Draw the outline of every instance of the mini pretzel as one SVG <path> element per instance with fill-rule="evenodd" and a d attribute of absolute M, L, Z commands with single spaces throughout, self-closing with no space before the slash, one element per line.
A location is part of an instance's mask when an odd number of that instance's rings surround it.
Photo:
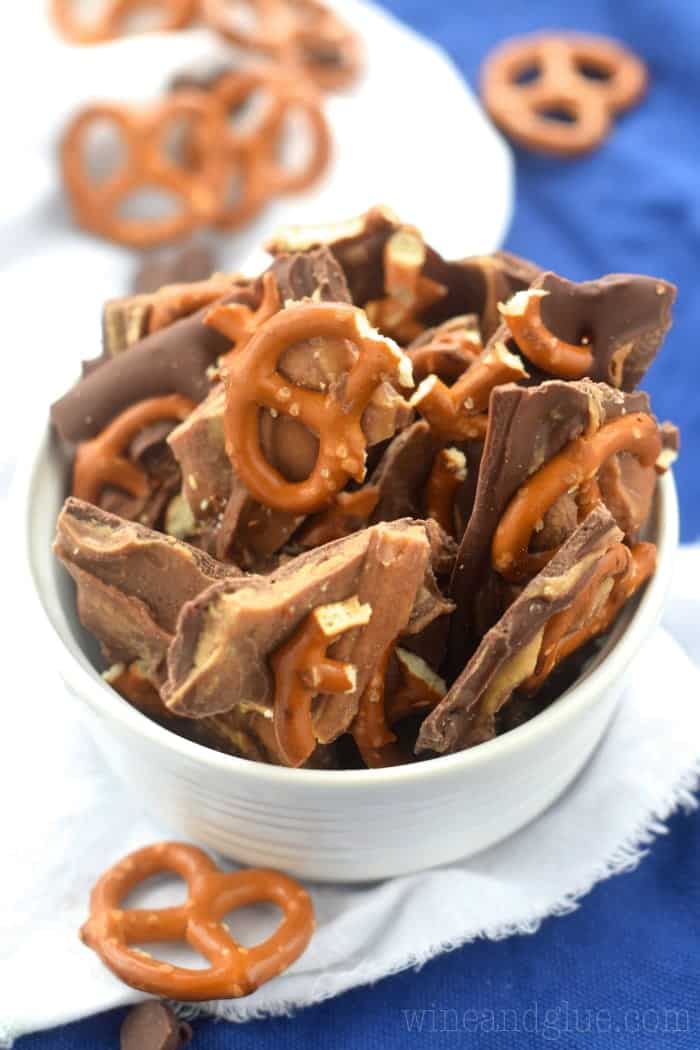
<path fill-rule="evenodd" d="M 519 358 L 508 351 L 504 345 L 497 343 L 492 350 L 485 351 L 450 389 L 435 375 L 428 376 L 419 386 L 411 400 L 411 404 L 418 409 L 438 437 L 447 441 L 457 441 L 484 437 L 487 424 L 486 411 L 491 391 L 495 387 L 511 381 L 521 381 L 528 376 Z"/>
<path fill-rule="evenodd" d="M 227 366 L 225 426 L 227 452 L 240 479 L 259 503 L 296 514 L 312 513 L 326 507 L 352 476 L 359 483 L 365 476 L 366 439 L 361 426 L 362 415 L 377 386 L 387 377 L 398 377 L 406 386 L 410 381 L 405 371 L 408 362 L 395 345 L 371 330 L 362 311 L 347 304 L 306 302 L 290 305 L 266 321 L 243 348 L 232 356 Z M 261 407 L 296 418 L 319 437 L 317 460 L 309 477 L 297 483 L 289 482 L 267 461 L 260 446 L 258 416 Z M 357 356 L 342 384 L 332 384 L 325 393 L 295 386 L 277 370 L 278 361 L 288 348 L 311 339 L 345 339 L 357 348 Z"/>
<path fill-rule="evenodd" d="M 516 293 L 507 303 L 498 305 L 502 318 L 506 322 L 519 349 L 529 361 L 545 372 L 566 379 L 575 380 L 590 374 L 593 363 L 593 356 L 585 336 L 581 345 L 571 344 L 552 334 L 546 327 L 541 316 L 541 300 L 550 293 L 543 289 L 531 289 Z"/>
<path fill-rule="evenodd" d="M 355 34 L 330 10 L 317 0 L 202 0 L 202 14 L 212 27 L 240 47 L 269 55 L 281 63 L 293 66 L 301 63 L 305 70 L 322 88 L 332 90 L 346 87 L 356 79 L 360 65 L 359 45 Z M 255 25 L 249 29 L 241 15 L 255 13 Z"/>
<path fill-rule="evenodd" d="M 455 498 L 460 486 L 466 480 L 466 461 L 464 453 L 454 447 L 438 451 L 426 487 L 426 515 L 437 521 L 447 535 L 454 536 L 455 532 L 454 516 Z"/>
<path fill-rule="evenodd" d="M 446 287 L 424 276 L 422 272 L 427 256 L 427 249 L 419 231 L 404 226 L 388 237 L 384 250 L 384 278 L 385 298 L 366 303 L 365 310 L 371 323 L 381 331 L 402 343 L 409 343 L 423 332 L 426 326 L 418 319 L 446 294 Z"/>
<path fill-rule="evenodd" d="M 219 359 L 219 364 L 224 367 L 231 356 L 243 348 L 261 325 L 282 308 L 276 281 L 272 272 L 268 271 L 262 277 L 263 295 L 259 306 L 254 310 L 242 303 L 218 304 L 208 311 L 204 319 L 205 324 L 215 329 L 228 338 L 234 344 L 231 350 Z"/>
<path fill-rule="evenodd" d="M 381 768 L 403 764 L 411 760 L 411 756 L 405 753 L 397 742 L 397 738 L 389 726 L 411 714 L 436 706 L 446 692 L 444 682 L 418 657 L 391 644 L 385 651 L 359 701 L 358 710 L 350 730 L 361 757 L 368 768 Z M 388 666 L 393 654 L 396 658 L 403 682 L 390 699 L 386 695 L 386 679 Z"/>
<path fill-rule="evenodd" d="M 528 36 L 508 41 L 490 54 L 482 71 L 481 91 L 485 106 L 496 123 L 511 137 L 526 147 L 566 156 L 587 152 L 601 143 L 609 131 L 613 115 L 634 105 L 643 96 L 647 82 L 647 70 L 636 56 L 612 40 L 602 37 L 563 33 Z M 562 113 L 567 119 L 555 119 Z M 526 81 L 525 75 L 536 74 Z"/>
<path fill-rule="evenodd" d="M 296 542 L 303 548 L 314 548 L 348 535 L 360 528 L 365 524 L 376 507 L 379 499 L 379 490 L 377 486 L 368 485 L 354 492 L 339 492 L 332 505 L 307 525 L 296 538 Z"/>
<path fill-rule="evenodd" d="M 155 30 L 160 31 L 168 31 L 180 29 L 188 25 L 197 14 L 198 0 L 104 0 L 99 16 L 88 24 L 76 15 L 77 0 L 52 0 L 50 10 L 53 21 L 63 36 L 69 41 L 75 44 L 95 44 L 115 39 L 123 34 L 126 18 L 142 9 L 152 10 L 157 6 L 161 11 L 161 19 Z"/>
<path fill-rule="evenodd" d="M 631 452 L 645 468 L 654 466 L 662 447 L 658 425 L 651 415 L 637 413 L 619 417 L 604 425 L 595 433 L 577 438 L 535 472 L 515 494 L 497 526 L 492 543 L 492 561 L 494 569 L 508 579 L 515 580 L 540 569 L 553 556 L 554 550 L 533 556 L 528 554 L 529 543 L 537 524 L 560 496 L 575 490 L 584 483 L 594 478 L 602 464 L 611 456 L 621 451 Z"/>
<path fill-rule="evenodd" d="M 166 98 L 150 109 L 139 111 L 126 106 L 97 104 L 86 107 L 70 123 L 61 143 L 61 156 L 63 175 L 76 219 L 85 228 L 119 243 L 135 247 L 146 247 L 178 237 L 213 219 L 221 205 L 226 172 L 220 144 L 225 133 L 225 115 L 212 96 L 197 92 L 179 92 Z M 87 171 L 84 147 L 89 131 L 104 119 L 118 128 L 127 154 L 121 165 L 104 179 L 94 180 Z M 120 215 L 119 211 L 133 194 L 154 188 L 176 196 L 179 203 L 177 210 L 161 218 L 131 218 Z M 165 146 L 167 131 L 175 122 L 183 119 L 193 121 L 192 133 L 200 160 L 196 166 L 182 167 L 166 155 Z"/>
<path fill-rule="evenodd" d="M 232 288 L 232 277 L 224 273 L 215 273 L 205 280 L 181 284 L 176 284 L 163 286 L 151 296 L 151 304 L 148 315 L 147 328 L 148 335 L 168 326 L 180 318 L 191 314 L 213 302 L 227 293 Z"/>
<path fill-rule="evenodd" d="M 182 1001 L 198 1001 L 245 996 L 285 970 L 305 951 L 314 929 L 313 905 L 307 893 L 296 881 L 278 872 L 254 869 L 223 873 L 202 850 L 175 841 L 150 845 L 127 856 L 101 876 L 91 894 L 89 919 L 80 932 L 82 940 L 99 955 L 105 965 L 125 983 L 143 992 Z M 269 901 L 285 914 L 275 933 L 257 945 L 242 947 L 232 936 L 221 920 L 232 910 Z M 121 909 L 121 903 L 140 882 L 167 871 L 180 875 L 188 886 L 188 897 L 182 905 L 159 909 Z M 192 969 L 161 962 L 133 944 L 185 941 L 211 963 L 207 969 Z"/>
<path fill-rule="evenodd" d="M 270 660 L 275 682 L 274 705 L 274 725 L 279 751 L 289 766 L 300 766 L 311 756 L 317 744 L 312 725 L 311 706 L 313 698 L 321 693 L 348 693 L 354 690 L 356 683 L 356 667 L 330 658 L 325 653 L 333 640 L 350 629 L 365 626 L 371 617 L 371 606 L 360 604 L 355 596 L 343 602 L 317 607 L 286 642 L 274 652 Z"/>
<path fill-rule="evenodd" d="M 570 606 L 552 617 L 545 628 L 534 673 L 523 683 L 522 688 L 529 692 L 537 691 L 559 663 L 596 636 L 605 632 L 615 619 L 620 609 L 655 570 L 656 560 L 656 547 L 650 543 L 639 543 L 630 549 L 623 544 L 614 545 L 599 561 L 589 583 Z M 598 605 L 598 597 L 609 586 L 610 590 L 602 604 Z"/>
<path fill-rule="evenodd" d="M 135 498 L 145 498 L 150 490 L 147 475 L 125 457 L 124 453 L 133 438 L 147 425 L 165 420 L 183 421 L 194 410 L 194 403 L 182 395 L 174 394 L 144 400 L 131 406 L 120 414 L 94 438 L 78 445 L 74 466 L 72 496 L 96 504 L 105 485 L 110 485 L 124 490 Z"/>
<path fill-rule="evenodd" d="M 476 319 L 475 315 L 462 315 L 453 318 L 438 327 L 428 341 L 406 347 L 406 353 L 412 363 L 415 381 L 419 382 L 431 374 L 436 374 L 444 383 L 454 383 L 476 359 L 483 348 L 478 328 L 473 323 Z M 429 335 L 426 331 L 424 338 Z"/>

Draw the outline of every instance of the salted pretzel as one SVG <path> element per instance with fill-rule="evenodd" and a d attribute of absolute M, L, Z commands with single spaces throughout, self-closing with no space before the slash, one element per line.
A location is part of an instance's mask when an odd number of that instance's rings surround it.
<path fill-rule="evenodd" d="M 136 247 L 147 247 L 182 236 L 197 227 L 212 221 L 222 206 L 226 169 L 221 143 L 226 129 L 225 114 L 212 95 L 184 91 L 170 95 L 152 107 L 141 110 L 122 105 L 94 104 L 83 109 L 69 124 L 60 146 L 63 176 L 76 220 L 88 230 L 121 244 Z M 85 148 L 88 134 L 104 120 L 118 129 L 125 151 L 121 164 L 103 179 L 93 179 L 87 167 Z M 135 193 L 156 189 L 173 195 L 178 201 L 177 208 L 164 217 L 138 218 L 125 216 L 119 212 Z M 180 121 L 190 121 L 192 140 L 196 142 L 199 162 L 196 166 L 178 164 L 166 151 L 168 131 Z"/>
<path fill-rule="evenodd" d="M 447 288 L 422 274 L 427 256 L 426 246 L 420 233 L 412 227 L 403 227 L 391 234 L 384 247 L 384 297 L 366 303 L 365 310 L 370 322 L 385 334 L 404 344 L 409 343 L 423 332 L 427 326 L 419 319 L 427 310 L 445 296 Z"/>
<path fill-rule="evenodd" d="M 356 668 L 352 665 L 335 660 L 327 656 L 327 649 L 335 639 L 349 630 L 367 625 L 371 616 L 371 606 L 360 603 L 355 596 L 345 601 L 318 607 L 311 612 L 288 640 L 273 653 L 270 662 L 274 677 L 274 724 L 278 748 L 288 765 L 294 767 L 301 766 L 311 755 L 318 744 L 312 726 L 311 707 L 313 698 L 322 693 L 351 693 L 356 686 Z"/>
<path fill-rule="evenodd" d="M 436 328 L 429 339 L 428 331 L 424 335 L 425 342 L 417 342 L 406 348 L 407 355 L 411 360 L 415 379 L 418 383 L 431 374 L 435 374 L 445 383 L 450 384 L 457 380 L 476 359 L 483 348 L 480 334 L 478 330 L 476 315 L 459 315 Z"/>
<path fill-rule="evenodd" d="M 601 143 L 609 131 L 614 114 L 629 108 L 641 99 L 647 85 L 647 70 L 638 58 L 624 47 L 607 38 L 573 33 L 533 34 L 507 41 L 488 56 L 482 71 L 481 92 L 484 103 L 493 120 L 511 137 L 526 147 L 566 156 L 587 152 Z"/>
<path fill-rule="evenodd" d="M 528 374 L 517 356 L 509 352 L 503 344 L 497 343 L 493 348 L 484 352 L 449 389 L 436 375 L 430 375 L 422 381 L 411 399 L 411 403 L 427 421 L 435 435 L 447 441 L 456 441 L 484 437 L 488 420 L 486 412 L 491 391 L 497 386 L 512 381 L 522 381 Z"/>
<path fill-rule="evenodd" d="M 263 53 L 286 65 L 303 66 L 306 73 L 324 90 L 334 90 L 349 86 L 358 76 L 361 64 L 360 49 L 357 37 L 331 10 L 317 0 L 201 0 L 202 15 L 211 26 L 238 46 L 250 51 Z"/>
<path fill-rule="evenodd" d="M 133 852 L 103 874 L 91 892 L 90 917 L 81 930 L 81 939 L 98 954 L 106 966 L 125 983 L 143 992 L 182 1001 L 198 1001 L 245 996 L 285 970 L 305 951 L 314 930 L 313 906 L 307 893 L 296 881 L 278 872 L 257 869 L 223 873 L 202 850 L 182 843 L 162 842 Z M 273 935 L 255 945 L 244 947 L 235 940 L 222 921 L 230 911 L 259 903 L 273 903 L 285 915 Z M 122 902 L 135 887 L 148 878 L 172 871 L 186 881 L 189 895 L 182 905 L 164 908 L 122 909 Z M 209 961 L 209 967 L 197 970 L 159 961 L 134 945 L 165 941 L 187 943 Z"/>
<path fill-rule="evenodd" d="M 545 628 L 534 672 L 521 686 L 526 692 L 536 692 L 556 667 L 562 661 L 593 638 L 605 632 L 611 625 L 624 604 L 654 572 L 656 564 L 656 548 L 654 544 L 642 542 L 630 549 L 623 544 L 616 544 L 600 559 L 588 584 L 569 607 L 556 614 L 550 619 Z"/>
<path fill-rule="evenodd" d="M 75 44 L 86 45 L 110 41 L 124 34 L 129 17 L 144 10 L 152 11 L 157 8 L 161 16 L 157 26 L 153 27 L 156 31 L 170 31 L 183 28 L 193 20 L 198 10 L 199 0 L 103 0 L 98 16 L 88 23 L 77 14 L 78 0 L 51 0 L 50 12 L 54 23 L 65 39 Z"/>
<path fill-rule="evenodd" d="M 282 308 L 276 281 L 272 273 L 268 270 L 262 277 L 263 294 L 259 306 L 254 310 L 246 304 L 238 303 L 225 304 L 221 303 L 211 308 L 204 317 L 204 323 L 220 332 L 234 343 L 232 349 L 219 358 L 219 365 L 225 368 L 232 355 L 243 348 L 261 325 Z"/>
<path fill-rule="evenodd" d="M 150 297 L 151 303 L 148 312 L 146 331 L 150 334 L 168 326 L 182 317 L 187 316 L 208 305 L 226 294 L 232 287 L 233 277 L 224 273 L 214 273 L 208 279 L 180 284 L 165 285 Z"/>
<path fill-rule="evenodd" d="M 545 372 L 564 379 L 575 380 L 590 374 L 593 363 L 593 355 L 586 336 L 580 345 L 569 343 L 551 333 L 545 325 L 541 316 L 542 299 L 550 293 L 543 289 L 529 289 L 515 294 L 507 303 L 498 305 L 499 312 L 508 326 L 519 349 L 528 360 Z"/>
<path fill-rule="evenodd" d="M 145 498 L 150 490 L 146 473 L 125 457 L 124 453 L 135 436 L 147 425 L 166 420 L 184 421 L 196 406 L 191 400 L 177 393 L 143 400 L 132 405 L 117 416 L 94 438 L 78 445 L 74 465 L 72 495 L 80 499 L 96 504 L 105 485 L 110 485 L 125 491 L 135 498 Z"/>
<path fill-rule="evenodd" d="M 364 526 L 377 505 L 380 493 L 378 487 L 373 485 L 367 485 L 353 492 L 339 492 L 330 507 L 309 522 L 295 538 L 295 542 L 304 548 L 314 548 L 348 535 Z"/>
<path fill-rule="evenodd" d="M 439 451 L 435 457 L 425 490 L 425 502 L 426 516 L 438 522 L 447 535 L 455 536 L 454 508 L 456 496 L 460 486 L 466 480 L 466 461 L 464 453 L 455 448 L 447 448 Z"/>
<path fill-rule="evenodd" d="M 394 378 L 410 386 L 409 363 L 397 346 L 371 329 L 363 312 L 349 304 L 304 302 L 290 304 L 259 327 L 247 344 L 227 361 L 225 428 L 227 452 L 236 472 L 255 499 L 267 506 L 297 514 L 309 514 L 324 509 L 351 478 L 361 482 L 365 475 L 366 439 L 361 426 L 362 415 L 377 386 L 387 377 Z M 308 478 L 298 482 L 289 482 L 267 461 L 260 445 L 258 415 L 261 408 L 296 419 L 319 437 L 317 460 Z M 330 385 L 325 392 L 296 387 L 278 371 L 278 363 L 286 349 L 311 339 L 346 340 L 358 350 L 344 382 Z"/>
<path fill-rule="evenodd" d="M 651 415 L 635 413 L 619 417 L 605 424 L 595 432 L 575 439 L 528 478 L 512 498 L 495 531 L 492 544 L 492 563 L 495 570 L 507 579 L 515 580 L 534 575 L 555 554 L 553 550 L 533 555 L 528 553 L 529 544 L 536 527 L 551 506 L 563 495 L 594 479 L 601 465 L 610 457 L 621 451 L 631 452 L 644 468 L 654 466 L 663 447 L 658 425 Z"/>
<path fill-rule="evenodd" d="M 367 768 L 380 768 L 404 764 L 412 758 L 401 748 L 391 726 L 409 715 L 435 707 L 446 693 L 445 684 L 421 659 L 392 643 L 385 651 L 359 701 L 357 713 L 349 730 Z M 388 697 L 386 693 L 387 670 L 394 655 L 401 677 L 401 685 Z"/>

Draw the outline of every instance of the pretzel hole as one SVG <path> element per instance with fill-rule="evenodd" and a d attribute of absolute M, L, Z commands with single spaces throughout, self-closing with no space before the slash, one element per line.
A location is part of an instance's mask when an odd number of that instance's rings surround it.
<path fill-rule="evenodd" d="M 587 59 L 575 59 L 575 65 L 578 73 L 587 79 L 602 82 L 607 82 L 612 78 L 613 74 L 612 70 L 600 64 L 591 61 Z"/>
<path fill-rule="evenodd" d="M 200 154 L 197 143 L 196 131 L 199 118 L 193 115 L 181 115 L 172 118 L 168 123 L 163 133 L 160 146 L 163 156 L 174 166 L 188 170 L 199 166 Z"/>
<path fill-rule="evenodd" d="M 519 68 L 515 71 L 512 77 L 512 82 L 519 86 L 524 86 L 534 82 L 541 76 L 541 66 L 536 62 L 532 62 Z"/>
<path fill-rule="evenodd" d="M 569 107 L 562 105 L 546 106 L 537 110 L 539 116 L 545 120 L 558 123 L 572 124 L 576 123 L 578 119 L 578 115 L 573 107 Z"/>
<path fill-rule="evenodd" d="M 260 26 L 260 20 L 257 10 L 257 4 L 251 0 L 221 0 L 221 7 L 225 9 L 224 17 L 231 29 L 247 36 L 256 32 Z"/>
<path fill-rule="evenodd" d="M 230 106 L 227 113 L 228 124 L 231 130 L 239 134 L 252 134 L 261 129 L 271 110 L 272 102 L 269 92 L 263 88 L 257 88 Z"/>
<path fill-rule="evenodd" d="M 277 905 L 270 902 L 261 902 L 236 909 L 224 916 L 221 922 L 228 930 L 233 938 L 241 945 L 248 947 L 261 943 L 275 933 L 283 917 L 283 912 Z"/>
<path fill-rule="evenodd" d="M 171 218 L 181 210 L 181 203 L 178 197 L 174 194 L 155 186 L 146 186 L 132 192 L 122 199 L 117 210 L 118 215 L 122 220 L 139 222 L 148 221 L 158 221 Z"/>
<path fill-rule="evenodd" d="M 81 145 L 82 167 L 90 182 L 97 186 L 103 183 L 123 168 L 128 163 L 128 151 L 119 123 L 108 117 L 99 117 L 90 123 L 83 135 Z"/>
<path fill-rule="evenodd" d="M 314 145 L 314 139 L 313 128 L 308 113 L 302 108 L 291 105 L 287 111 L 283 122 L 279 130 L 275 145 L 274 154 L 277 163 L 287 176 L 292 178 L 303 173 L 311 161 Z"/>
<path fill-rule="evenodd" d="M 132 11 L 125 13 L 120 22 L 121 32 L 125 34 L 135 34 L 156 31 L 163 28 L 164 16 L 163 3 L 145 1 Z"/>
<path fill-rule="evenodd" d="M 287 481 L 294 483 L 306 480 L 318 456 L 319 444 L 318 438 L 302 423 L 292 417 L 281 415 L 274 418 L 268 409 L 261 409 L 258 416 L 259 436 L 260 445 L 264 450 L 269 461 Z"/>
<path fill-rule="evenodd" d="M 108 5 L 106 0 L 73 0 L 67 6 L 69 7 L 71 16 L 80 27 L 81 29 L 90 30 L 96 27 L 103 16 Z"/>

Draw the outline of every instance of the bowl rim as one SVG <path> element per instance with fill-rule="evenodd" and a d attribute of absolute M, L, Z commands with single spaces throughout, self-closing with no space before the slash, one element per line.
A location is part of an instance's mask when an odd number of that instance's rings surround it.
<path fill-rule="evenodd" d="M 596 699 L 619 677 L 658 621 L 673 572 L 674 555 L 679 539 L 679 517 L 676 487 L 671 470 L 658 479 L 656 506 L 658 559 L 656 572 L 646 585 L 624 631 L 598 665 L 581 681 L 573 684 L 547 708 L 520 726 L 471 749 L 403 765 L 376 769 L 336 770 L 294 769 L 246 759 L 209 749 L 153 722 L 117 695 L 92 667 L 83 666 L 65 643 L 44 603 L 35 562 L 32 525 L 38 470 L 51 453 L 52 431 L 45 421 L 16 468 L 10 491 L 10 509 L 21 552 L 19 569 L 25 589 L 32 595 L 44 639 L 52 653 L 61 679 L 71 692 L 106 720 L 119 722 L 122 730 L 144 738 L 153 746 L 217 772 L 278 786 L 302 789 L 334 788 L 368 791 L 465 773 L 498 759 L 504 760 L 536 739 L 558 731 Z"/>

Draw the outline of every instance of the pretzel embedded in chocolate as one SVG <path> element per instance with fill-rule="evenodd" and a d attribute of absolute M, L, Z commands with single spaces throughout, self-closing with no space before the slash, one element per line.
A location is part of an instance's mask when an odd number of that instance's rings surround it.
<path fill-rule="evenodd" d="M 202 0 L 202 13 L 206 21 L 217 31 L 240 47 L 269 55 L 284 64 L 301 65 L 321 88 L 333 90 L 349 86 L 357 77 L 361 63 L 359 43 L 356 36 L 338 17 L 335 13 L 317 0 Z"/>
<path fill-rule="evenodd" d="M 499 310 L 521 352 L 530 361 L 543 371 L 564 379 L 578 379 L 590 374 L 593 363 L 593 355 L 587 338 L 579 345 L 569 343 L 550 332 L 546 327 L 541 316 L 541 300 L 550 293 L 543 289 L 530 289 L 516 293 L 506 304 L 499 304 Z"/>
<path fill-rule="evenodd" d="M 445 440 L 454 441 L 483 437 L 486 431 L 487 420 L 486 411 L 491 390 L 505 383 L 525 379 L 528 374 L 517 356 L 509 352 L 503 344 L 496 344 L 493 349 L 485 351 L 463 375 L 449 388 L 435 375 L 429 375 L 419 386 L 411 400 L 411 404 L 419 410 L 437 436 Z"/>
<path fill-rule="evenodd" d="M 155 31 L 169 31 L 185 28 L 197 14 L 198 0 L 104 0 L 99 14 L 88 23 L 77 15 L 78 0 L 52 0 L 50 11 L 54 23 L 65 39 L 75 44 L 88 45 L 112 40 L 122 35 L 127 19 L 141 10 L 159 9 L 161 17 Z"/>
<path fill-rule="evenodd" d="M 447 288 L 422 274 L 427 258 L 427 248 L 420 233 L 411 227 L 401 227 L 389 236 L 383 249 L 385 297 L 365 303 L 365 309 L 370 322 L 385 334 L 405 344 L 419 336 L 427 326 L 420 321 L 421 315 L 446 295 Z"/>
<path fill-rule="evenodd" d="M 309 302 L 290 305 L 267 320 L 240 351 L 236 352 L 227 364 L 225 429 L 227 452 L 238 475 L 255 498 L 268 507 L 298 513 L 312 513 L 326 507 L 351 478 L 361 482 L 365 475 L 366 439 L 362 429 L 362 415 L 377 386 L 386 378 L 395 378 L 409 386 L 408 361 L 395 344 L 371 330 L 363 312 L 347 304 Z M 266 460 L 260 445 L 258 413 L 264 407 L 275 413 L 289 416 L 306 425 L 319 439 L 318 455 L 313 469 L 305 481 L 289 482 Z M 288 348 L 310 339 L 345 339 L 358 350 L 344 383 L 334 385 L 324 392 L 295 386 L 278 371 L 278 362 Z"/>
<path fill-rule="evenodd" d="M 454 510 L 457 491 L 466 478 L 466 459 L 464 453 L 455 448 L 447 448 L 439 451 L 435 457 L 425 492 L 426 513 L 428 517 L 436 520 L 448 536 L 455 536 Z"/>
<path fill-rule="evenodd" d="M 91 892 L 90 917 L 81 930 L 81 939 L 100 956 L 105 965 L 125 983 L 141 991 L 185 1002 L 245 996 L 289 967 L 306 949 L 314 929 L 313 905 L 307 893 L 296 881 L 280 873 L 257 868 L 223 873 L 201 849 L 180 843 L 167 842 L 151 845 L 130 854 L 103 874 Z M 257 903 L 269 903 L 278 906 L 285 916 L 275 932 L 261 943 L 243 948 L 222 923 L 228 912 Z M 188 897 L 182 905 L 159 909 L 121 909 L 122 900 L 142 881 L 165 872 L 173 872 L 182 877 L 188 886 Z M 185 941 L 211 963 L 206 969 L 191 969 L 157 960 L 135 945 L 165 941 Z"/>
<path fill-rule="evenodd" d="M 148 494 L 148 480 L 144 472 L 122 454 L 136 435 L 149 424 L 166 420 L 183 420 L 194 410 L 194 403 L 182 395 L 173 394 L 149 399 L 138 402 L 122 412 L 93 439 L 81 443 L 77 448 L 73 476 L 72 496 L 93 503 L 97 503 L 103 486 L 109 485 L 122 489 L 135 497 L 142 498 Z"/>
<path fill-rule="evenodd" d="M 380 493 L 376 485 L 367 485 L 353 492 L 339 492 L 332 505 L 307 524 L 296 538 L 296 542 L 303 548 L 313 548 L 343 537 L 365 525 L 378 504 Z"/>
<path fill-rule="evenodd" d="M 571 33 L 552 33 L 527 36 L 507 41 L 489 54 L 482 71 L 481 92 L 485 106 L 493 119 L 507 134 L 524 146 L 564 156 L 587 152 L 600 144 L 609 131 L 613 115 L 634 105 L 643 96 L 647 82 L 647 71 L 642 62 L 630 51 L 608 38 Z"/>
<path fill-rule="evenodd" d="M 167 97 L 152 107 L 140 111 L 123 105 L 95 104 L 84 107 L 70 123 L 61 142 L 61 160 L 64 180 L 77 221 L 87 229 L 116 242 L 135 247 L 146 247 L 179 237 L 212 220 L 221 208 L 226 172 L 221 142 L 226 130 L 225 114 L 213 96 L 197 92 L 181 92 Z M 94 179 L 88 170 L 85 152 L 86 137 L 103 121 L 117 128 L 126 153 L 118 168 L 102 179 Z M 162 217 L 129 217 L 121 212 L 129 199 L 139 192 L 156 189 L 174 197 L 178 207 Z M 191 139 L 197 143 L 199 161 L 196 166 L 183 166 L 167 153 L 167 133 L 179 121 L 191 121 Z"/>
<path fill-rule="evenodd" d="M 355 597 L 341 602 L 317 607 L 286 642 L 275 651 L 270 659 L 275 681 L 274 706 L 274 726 L 279 749 L 289 766 L 300 766 L 310 757 L 317 745 L 311 718 L 311 706 L 313 698 L 321 693 L 351 693 L 356 687 L 356 668 L 352 665 L 335 660 L 327 656 L 327 649 L 334 639 L 352 629 L 364 626 L 369 622 L 372 611 L 369 605 L 360 603 Z"/>
<path fill-rule="evenodd" d="M 552 555 L 551 551 L 532 555 L 528 554 L 530 539 L 538 524 L 557 499 L 594 478 L 601 465 L 611 456 L 621 451 L 631 452 L 643 466 L 654 466 L 663 447 L 657 423 L 650 414 L 633 413 L 615 418 L 595 432 L 575 439 L 528 478 L 512 498 L 495 531 L 492 544 L 492 561 L 494 569 L 508 579 L 516 579 L 539 570 Z"/>
<path fill-rule="evenodd" d="M 244 347 L 261 324 L 267 320 L 282 308 L 276 282 L 273 274 L 269 270 L 262 277 L 263 297 L 256 310 L 243 303 L 220 303 L 209 310 L 204 319 L 204 323 L 227 337 L 234 344 L 232 349 L 220 358 L 220 364 L 225 364 L 230 355 L 235 353 Z"/>
<path fill-rule="evenodd" d="M 405 351 L 411 360 L 416 382 L 420 382 L 430 374 L 434 374 L 445 383 L 454 383 L 476 359 L 483 348 L 478 322 L 478 317 L 474 314 L 455 316 L 436 328 L 425 332 L 409 345 Z"/>

